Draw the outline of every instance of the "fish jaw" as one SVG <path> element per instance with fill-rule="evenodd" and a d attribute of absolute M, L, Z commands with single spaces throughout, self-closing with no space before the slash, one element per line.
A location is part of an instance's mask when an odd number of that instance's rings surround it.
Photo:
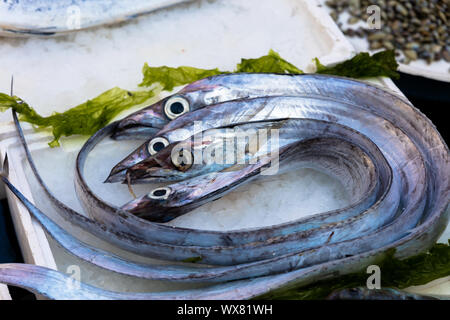
<path fill-rule="evenodd" d="M 159 182 L 168 182 L 181 181 L 189 177 L 185 174 L 174 169 L 169 168 L 165 168 L 157 166 L 147 168 L 146 167 L 136 168 L 132 170 L 127 169 L 123 175 L 124 179 L 121 183 L 140 184 Z"/>
<path fill-rule="evenodd" d="M 147 143 L 144 143 L 134 151 L 122 160 L 111 169 L 110 173 L 104 182 L 104 183 L 108 183 L 121 182 L 126 180 L 127 169 L 132 166 L 149 157 L 151 157 L 147 147 Z"/>
<path fill-rule="evenodd" d="M 170 212 L 167 207 L 164 206 L 165 200 L 159 200 L 151 199 L 148 195 L 144 195 L 127 203 L 120 208 L 125 210 L 138 217 L 152 222 L 165 223 L 170 221 L 174 219 L 180 215 L 174 212 Z M 151 208 L 151 210 L 148 209 Z"/>
<path fill-rule="evenodd" d="M 169 122 L 168 118 L 164 116 L 163 110 L 164 100 L 163 100 L 136 112 L 119 121 L 114 131 L 111 136 L 112 139 L 119 140 L 142 139 L 150 139 L 162 128 Z"/>
<path fill-rule="evenodd" d="M 153 137 L 161 129 L 159 128 L 143 125 L 137 124 L 135 125 L 125 126 L 118 129 L 118 131 L 112 134 L 111 138 L 115 140 L 126 140 L 143 139 L 147 139 Z"/>
<path fill-rule="evenodd" d="M 204 95 L 207 94 L 203 91 L 198 91 L 190 92 L 188 87 L 187 89 L 167 97 L 153 104 L 135 112 L 119 121 L 117 126 L 111 136 L 115 140 L 136 139 L 150 139 L 166 125 L 172 120 L 182 115 L 191 111 L 205 106 Z M 204 87 L 203 90 L 210 90 L 210 87 Z"/>
<path fill-rule="evenodd" d="M 170 181 L 175 181 L 182 180 L 184 177 L 181 172 L 172 165 L 171 158 L 171 153 L 176 144 L 169 146 L 152 156 L 148 149 L 148 143 L 146 142 L 117 164 L 112 170 L 105 182 L 129 182 L 133 184 Z"/>

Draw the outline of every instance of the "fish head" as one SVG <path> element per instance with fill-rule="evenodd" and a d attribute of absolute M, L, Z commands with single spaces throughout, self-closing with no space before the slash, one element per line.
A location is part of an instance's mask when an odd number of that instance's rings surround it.
<path fill-rule="evenodd" d="M 131 201 L 122 206 L 121 209 L 127 211 L 140 218 L 150 221 L 164 223 L 174 219 L 175 218 L 184 213 L 183 206 L 193 201 L 192 192 L 188 189 L 182 189 L 175 184 L 167 187 L 159 187 L 154 189 L 150 192 Z"/>
<path fill-rule="evenodd" d="M 105 181 L 110 183 L 115 182 L 122 182 L 126 180 L 127 170 L 138 164 L 141 164 L 136 168 L 139 173 L 144 166 L 153 166 L 155 163 L 158 168 L 161 164 L 164 169 L 168 169 L 171 162 L 170 156 L 176 146 L 180 147 L 180 145 L 174 141 L 171 146 L 168 139 L 162 135 L 161 135 L 146 141 L 112 168 L 109 175 Z M 184 145 L 185 145 L 190 142 L 185 142 Z M 167 166 L 162 164 L 167 163 Z M 187 152 L 185 156 L 188 156 Z"/>
<path fill-rule="evenodd" d="M 184 114 L 204 106 L 206 102 L 204 100 L 204 92 L 191 91 L 183 92 L 169 96 L 159 101 L 154 104 L 137 111 L 119 121 L 117 126 L 111 136 L 114 140 L 141 139 L 150 139 L 168 123 Z"/>
<path fill-rule="evenodd" d="M 114 166 L 111 170 L 108 176 L 104 182 L 107 183 L 122 182 L 126 180 L 126 172 L 128 168 L 151 156 L 148 147 L 149 142 L 147 141 L 140 146 L 126 157 Z M 158 145 L 155 147 L 159 147 Z"/>
<path fill-rule="evenodd" d="M 209 201 L 220 198 L 220 193 L 216 192 L 225 188 L 233 189 L 232 182 L 247 176 L 263 165 L 259 163 L 252 165 L 248 165 L 240 167 L 235 170 L 219 172 L 215 171 L 187 179 L 161 187 L 155 188 L 150 192 L 131 201 L 122 206 L 121 208 L 138 217 L 150 221 L 164 223 L 172 220 L 196 208 Z"/>
<path fill-rule="evenodd" d="M 257 137 L 258 132 L 255 128 L 251 131 L 229 128 L 213 128 L 190 135 L 196 131 L 185 133 L 180 133 L 180 137 L 190 136 L 186 139 L 169 143 L 170 137 L 158 136 L 149 141 L 116 166 L 120 172 L 114 176 L 120 175 L 120 180 L 135 184 L 159 181 L 178 181 L 214 171 L 221 171 L 233 166 L 237 163 L 245 163 L 251 158 L 264 154 L 265 145 L 258 146 Z M 268 125 L 255 124 L 256 129 Z"/>
<path fill-rule="evenodd" d="M 179 181 L 183 180 L 220 169 L 221 164 L 209 163 L 205 163 L 203 157 L 203 150 L 216 141 L 214 140 L 204 139 L 198 140 L 192 137 L 181 142 L 176 142 L 169 145 L 151 156 L 128 168 L 125 175 L 127 181 L 134 184 L 138 183 L 142 183 L 170 181 Z"/>
<path fill-rule="evenodd" d="M 236 94 L 229 86 L 227 77 L 216 76 L 214 77 L 208 77 L 194 82 L 186 86 L 180 91 L 134 113 L 119 121 L 117 126 L 111 136 L 115 140 L 138 139 L 149 139 L 153 136 L 168 123 L 182 115 L 209 105 L 237 98 Z"/>
<path fill-rule="evenodd" d="M 168 140 L 163 136 L 159 136 L 145 142 L 136 149 L 112 168 L 108 177 L 105 181 L 110 183 L 115 182 L 124 182 L 127 177 L 127 170 L 131 169 L 132 173 L 142 172 L 143 167 L 147 169 L 153 167 L 168 169 L 178 169 L 172 165 L 171 155 L 174 150 L 179 144 L 175 143 L 170 144 Z M 128 177 L 134 177 L 134 174 L 133 174 Z M 186 157 L 190 155 L 186 153 Z M 180 165 L 179 169 L 182 169 Z M 176 170 L 181 171 L 183 170 Z"/>

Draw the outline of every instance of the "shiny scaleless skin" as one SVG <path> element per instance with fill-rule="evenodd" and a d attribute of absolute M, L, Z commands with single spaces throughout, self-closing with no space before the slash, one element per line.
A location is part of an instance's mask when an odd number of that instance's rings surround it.
<path fill-rule="evenodd" d="M 317 80 L 315 91 L 313 84 L 307 81 L 304 86 L 315 92 L 321 91 L 325 94 L 319 98 L 293 97 L 276 97 L 258 98 L 240 101 L 225 102 L 188 113 L 170 122 L 162 136 L 176 142 L 186 137 L 186 132 L 196 127 L 192 124 L 195 120 L 202 120 L 203 127 L 201 129 L 226 125 L 235 122 L 268 119 L 283 116 L 314 118 L 325 120 L 333 120 L 361 132 L 383 147 L 387 158 L 397 158 L 401 167 L 402 158 L 414 158 L 419 170 L 413 169 L 414 174 L 407 175 L 408 179 L 414 178 L 421 172 L 422 178 L 425 173 L 421 170 L 420 159 L 416 155 L 421 153 L 416 145 L 404 132 L 403 126 L 415 135 L 414 139 L 418 142 L 422 141 L 423 133 L 418 133 L 415 127 L 423 116 L 419 114 L 406 102 L 396 96 L 377 88 L 364 83 L 347 79 L 332 77 L 327 77 L 321 86 Z M 133 228 L 133 232 L 139 232 L 140 227 Z M 331 97 L 331 91 L 335 91 L 335 96 Z M 430 146 L 423 148 L 426 153 Z M 129 223 L 132 219 L 128 219 L 124 224 Z M 351 103 L 347 102 L 351 99 L 355 101 Z M 449 156 L 444 151 L 443 156 Z M 412 185 L 418 185 L 417 180 Z M 187 136 L 196 132 L 191 131 Z M 393 141 L 387 145 L 386 141 Z"/>
<path fill-rule="evenodd" d="M 119 121 L 112 134 L 113 139 L 146 139 L 147 141 L 112 168 L 111 172 L 105 182 L 124 182 L 127 169 L 154 154 L 162 146 L 166 144 L 165 140 L 152 139 L 161 130 L 170 130 L 169 122 L 183 115 L 210 105 L 232 100 L 276 96 L 305 96 L 310 97 L 317 96 L 324 97 L 331 96 L 335 94 L 331 88 L 339 82 L 342 90 L 356 84 L 350 80 L 342 78 L 313 74 L 292 75 L 280 74 L 235 73 L 214 76 L 199 80 L 188 85 L 178 92 L 152 105 L 142 109 L 130 115 Z M 339 99 L 355 99 L 351 95 L 347 98 L 346 94 L 342 94 Z M 330 89 L 326 86 L 330 83 Z"/>
<path fill-rule="evenodd" d="M 25 198 L 7 179 L 2 179 L 8 187 L 30 211 L 52 237 L 66 250 L 73 255 L 88 262 L 95 261 L 95 265 L 114 272 L 149 279 L 180 281 L 208 281 L 217 282 L 273 273 L 278 268 L 282 269 L 288 260 L 296 260 L 297 253 L 283 256 L 276 260 L 270 259 L 264 262 L 244 264 L 238 266 L 211 268 L 189 268 L 177 266 L 156 266 L 144 265 L 125 261 L 121 258 L 92 247 L 76 239 L 63 230 Z M 352 151 L 354 147 L 347 143 L 333 139 L 329 141 L 316 141 L 310 146 L 306 145 L 300 146 L 302 154 L 297 153 L 298 149 L 293 149 L 295 157 L 299 157 L 304 160 L 311 161 L 317 159 L 318 152 L 325 146 L 330 147 L 330 152 L 348 153 L 354 155 L 357 162 L 360 156 L 362 160 L 357 167 L 357 174 L 364 175 L 367 170 L 367 158 L 361 150 Z M 331 216 L 324 220 L 314 216 L 313 218 L 305 219 L 304 230 L 310 229 L 321 222 L 332 222 Z M 336 158 L 324 158 L 320 161 L 324 168 L 332 171 Z M 366 202 L 372 202 L 374 197 L 370 196 L 359 203 L 364 206 Z M 349 209 L 341 211 L 341 218 L 351 214 Z M 356 183 L 352 189 L 367 191 L 360 185 Z M 368 185 L 368 189 L 373 193 L 377 190 Z M 369 168 L 370 174 L 374 174 L 374 170 Z M 321 164 L 313 163 L 317 167 L 321 167 Z M 364 179 L 355 182 L 365 183 Z M 348 174 L 339 172 L 343 176 Z M 270 270 L 265 267 L 271 265 Z"/>
<path fill-rule="evenodd" d="M 348 128 L 352 134 L 343 134 L 338 139 L 360 148 L 376 167 L 381 167 L 382 157 L 377 160 L 375 152 L 362 142 L 363 137 L 374 144 L 386 161 L 391 172 L 392 183 L 379 172 L 377 177 L 381 196 L 372 204 L 368 201 L 362 201 L 368 206 L 355 213 L 353 218 L 338 217 L 342 212 L 325 213 L 315 217 L 317 224 L 300 221 L 264 228 L 226 232 L 217 232 L 178 228 L 143 220 L 128 212 L 104 203 L 85 185 L 82 176 L 84 162 L 89 152 L 99 141 L 113 132 L 117 123 L 109 125 L 90 138 L 81 151 L 77 161 L 77 191 L 87 210 L 97 221 L 83 217 L 54 198 L 40 178 L 40 183 L 62 216 L 99 237 L 128 250 L 145 255 L 179 261 L 189 257 L 200 257 L 202 262 L 217 265 L 208 270 L 211 277 L 226 272 L 240 274 L 232 281 L 200 289 L 160 293 L 114 293 L 84 285 L 68 296 L 63 289 L 59 298 L 73 298 L 80 297 L 126 299 L 239 299 L 256 297 L 269 291 L 283 290 L 323 279 L 361 270 L 369 264 L 377 263 L 392 248 L 396 248 L 396 257 L 405 258 L 426 250 L 435 242 L 448 223 L 449 183 L 449 151 L 430 121 L 405 101 L 378 88 L 352 80 L 330 77 L 325 89 L 336 92 L 332 98 L 324 99 L 311 98 L 308 102 L 293 104 L 294 97 L 280 97 L 289 100 L 277 105 L 304 109 L 305 116 L 294 119 L 327 123 L 329 128 Z M 42 269 L 38 267 L 8 265 L 0 267 L 0 281 L 17 285 L 58 298 L 58 288 L 62 285 L 60 275 L 51 270 Z M 391 220 L 375 230 L 365 233 L 358 223 L 369 217 L 365 212 L 371 212 L 379 205 L 393 206 L 387 201 L 389 193 L 400 201 L 399 212 Z M 311 159 L 323 161 L 328 154 L 318 152 L 329 146 L 330 137 L 324 137 L 323 143 L 311 144 Z M 319 229 L 331 227 L 329 219 L 335 219 L 336 238 L 330 228 L 329 241 L 323 244 Z M 268 258 L 263 251 L 271 246 L 282 249 L 282 253 Z M 98 260 L 90 258 L 91 263 L 107 262 L 116 267 L 110 259 L 99 253 Z M 269 104 L 265 104 L 252 114 L 259 116 Z M 310 117 L 327 112 L 335 117 Z M 126 266 L 123 270 L 135 272 L 134 266 Z M 245 117 L 249 116 L 247 105 L 243 103 Z M 340 178 L 349 178 L 351 174 L 341 173 Z M 295 250 L 294 244 L 302 245 L 303 249 Z M 357 190 L 361 184 L 357 179 L 354 186 Z M 151 266 L 147 266 L 148 272 L 155 269 Z M 171 122 L 181 120 L 188 113 Z M 349 232 L 356 237 L 349 239 Z M 189 272 L 189 267 L 180 271 Z M 362 190 L 361 195 L 370 193 Z M 316 103 L 321 100 L 320 108 Z"/>
<path fill-rule="evenodd" d="M 286 160 L 300 166 L 296 162 L 300 161 L 302 166 L 314 167 L 335 176 L 347 186 L 358 184 L 349 193 L 354 195 L 355 204 L 363 198 L 370 199 L 371 203 L 365 203 L 366 208 L 373 205 L 377 200 L 388 195 L 379 190 L 397 190 L 396 180 L 392 186 L 392 178 L 389 166 L 377 147 L 364 137 L 349 129 L 336 124 L 321 121 L 305 119 L 287 119 L 278 121 L 260 122 L 235 126 L 231 132 L 224 128 L 207 130 L 203 136 L 202 143 L 191 148 L 191 140 L 183 144 L 192 151 L 193 165 L 180 174 L 185 177 L 181 182 L 156 189 L 126 204 L 123 209 L 151 221 L 166 222 L 203 204 L 220 197 L 246 182 L 258 177 L 261 170 L 270 168 L 271 162 L 280 162 L 284 168 Z M 239 135 L 253 128 L 257 132 L 278 130 L 277 139 L 271 137 L 267 142 L 277 144 L 277 152 L 271 152 L 268 143 L 263 143 L 252 151 L 238 154 L 239 158 L 227 163 L 195 163 L 196 155 L 202 157 L 201 153 L 195 150 L 197 146 L 201 148 L 205 145 L 222 147 L 222 142 L 224 137 L 232 141 L 237 140 L 239 145 L 233 145 L 233 149 L 250 150 L 248 139 L 238 139 Z M 146 170 L 147 164 L 143 164 L 143 174 L 171 179 L 172 172 L 178 173 L 177 168 L 156 167 L 150 172 Z M 383 206 L 384 218 L 389 219 L 398 209 L 398 195 L 391 196 L 391 201 L 384 199 L 387 206 Z M 339 140 L 343 136 L 349 136 L 350 140 Z M 167 162 L 172 161 L 169 154 Z M 356 146 L 362 146 L 365 152 Z M 354 170 L 347 170 L 349 165 Z M 330 235 L 328 231 L 324 240 Z M 253 167 L 250 163 L 257 163 Z M 363 186 L 370 187 L 370 191 Z M 162 163 L 164 158 L 157 162 Z"/>
<path fill-rule="evenodd" d="M 105 25 L 109 25 L 134 19 L 140 16 L 162 8 L 168 7 L 179 3 L 193 1 L 191 0 L 127 0 L 123 1 L 105 0 L 60 0 L 56 1 L 46 0 L 5 0 L 0 2 L 0 35 L 11 37 L 48 37 L 62 35 L 79 30 Z"/>

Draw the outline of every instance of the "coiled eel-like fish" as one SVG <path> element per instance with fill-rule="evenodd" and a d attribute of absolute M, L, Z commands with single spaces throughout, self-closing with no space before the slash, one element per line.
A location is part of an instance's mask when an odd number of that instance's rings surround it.
<path fill-rule="evenodd" d="M 140 16 L 175 4 L 193 0 L 128 0 L 124 1 L 104 0 L 60 0 L 56 1 L 46 0 L 16 0 L 12 1 L 0 1 L 0 36 L 23 37 L 39 36 L 44 37 L 55 36 L 65 34 L 79 30 L 104 25 L 109 25 L 134 19 Z"/>
<path fill-rule="evenodd" d="M 3 179 L 6 184 L 30 210 L 47 231 L 62 247 L 75 256 L 92 263 L 94 260 L 96 265 L 109 270 L 124 274 L 142 277 L 142 278 L 187 281 L 220 281 L 244 277 L 250 277 L 273 272 L 273 258 L 263 263 L 251 264 L 244 264 L 239 266 L 216 268 L 184 268 L 184 274 L 179 267 L 161 266 L 157 266 L 153 267 L 136 264 L 124 261 L 101 250 L 90 247 L 75 239 L 68 234 L 54 223 L 35 207 L 9 183 L 8 179 Z M 339 141 L 331 140 L 333 144 L 328 145 L 332 151 L 345 152 L 344 154 L 352 154 L 354 148 L 345 144 L 339 145 Z M 364 174 L 365 166 L 364 160 L 359 166 L 359 174 Z M 283 260 L 295 258 L 296 257 L 291 255 L 279 259 L 278 264 L 283 264 Z M 319 146 L 315 145 L 316 150 L 308 150 L 312 154 L 316 154 L 320 150 Z M 266 264 L 272 264 L 272 270 L 265 269 Z M 309 146 L 301 146 L 304 152 Z M 316 219 L 306 219 L 311 225 L 311 221 Z M 320 148 L 326 146 L 321 143 Z"/>
<path fill-rule="evenodd" d="M 156 153 L 169 143 L 164 139 L 151 139 L 171 121 L 185 114 L 199 109 L 209 105 L 232 100 L 248 98 L 275 96 L 327 96 L 336 94 L 328 89 L 326 83 L 335 81 L 339 78 L 311 74 L 295 75 L 263 74 L 238 74 L 225 74 L 206 78 L 189 84 L 180 91 L 150 106 L 136 112 L 119 121 L 112 134 L 113 139 L 134 139 L 138 138 L 148 140 L 115 166 L 105 182 L 115 182 L 124 181 L 126 169 Z M 341 79 L 343 86 L 349 86 L 353 84 Z M 342 94 L 339 99 L 347 100 L 346 94 Z"/>
<path fill-rule="evenodd" d="M 277 161 L 283 164 L 287 160 L 303 161 L 302 166 L 314 167 L 337 177 L 339 181 L 344 181 L 355 201 L 352 209 L 346 208 L 341 212 L 349 216 L 373 205 L 377 199 L 385 198 L 383 203 L 388 204 L 382 210 L 385 219 L 390 215 L 385 212 L 395 214 L 399 199 L 397 195 L 385 194 L 381 190 L 398 190 L 397 181 L 392 182 L 391 172 L 386 161 L 377 147 L 364 137 L 349 129 L 335 124 L 321 121 L 305 119 L 288 119 L 274 122 L 262 122 L 241 125 L 233 127 L 233 132 L 227 132 L 227 128 L 218 130 L 214 129 L 211 135 L 206 131 L 202 139 L 207 147 L 216 146 L 222 147 L 223 136 L 230 141 L 243 139 L 237 139 L 241 133 L 250 129 L 264 132 L 276 129 L 278 133 L 276 140 L 272 136 L 267 142 L 276 143 L 280 150 L 274 154 L 267 155 L 268 160 Z M 230 163 L 218 164 L 193 164 L 198 166 L 191 175 L 199 175 L 198 177 L 153 190 L 148 194 L 130 202 L 121 208 L 152 221 L 166 222 L 181 214 L 188 212 L 206 202 L 221 196 L 257 176 L 259 172 L 258 167 L 265 166 L 265 159 L 255 165 L 247 165 L 242 169 L 238 159 Z M 242 154 L 250 163 L 254 159 L 271 151 L 265 142 L 256 151 Z M 190 149 L 189 144 L 185 143 L 179 151 Z M 196 156 L 202 156 L 193 150 L 192 161 L 196 160 Z M 224 167 L 224 171 L 208 172 L 219 167 Z M 370 154 L 365 154 L 356 145 L 362 146 Z M 249 143 L 243 141 L 242 150 L 247 147 Z M 348 136 L 349 140 L 338 140 L 343 136 Z M 336 222 L 339 214 L 335 214 L 332 218 Z M 359 163 L 353 161 L 357 156 Z M 348 167 L 353 168 L 350 173 Z M 199 186 L 203 186 L 200 193 Z"/>
<path fill-rule="evenodd" d="M 401 258 L 409 256 L 426 249 L 434 242 L 446 226 L 448 219 L 449 186 L 448 181 L 448 149 L 430 122 L 416 110 L 398 97 L 393 96 L 383 105 L 386 109 L 390 108 L 398 114 L 391 117 L 395 124 L 385 128 L 390 133 L 389 129 L 400 127 L 397 131 L 393 129 L 394 139 L 378 146 L 393 170 L 393 177 L 398 176 L 404 191 L 399 197 L 404 208 L 394 220 L 379 230 L 356 239 L 327 244 L 314 249 L 295 253 L 297 257 L 305 255 L 303 260 L 284 260 L 284 265 L 289 264 L 289 272 L 247 280 L 235 281 L 208 288 L 174 293 L 133 295 L 107 292 L 83 285 L 80 292 L 71 294 L 78 296 L 95 292 L 95 298 L 111 297 L 116 298 L 197 298 L 246 298 L 259 295 L 270 290 L 308 283 L 315 280 L 359 270 L 361 266 L 375 261 L 391 248 L 398 248 L 397 256 Z M 151 246 L 157 243 L 168 245 L 173 240 L 172 258 L 177 259 L 179 254 L 193 249 L 192 242 L 204 240 L 202 249 L 217 245 L 226 239 L 228 246 L 236 240 L 234 252 L 242 254 L 238 248 L 243 239 L 239 234 L 244 232 L 212 232 L 175 228 L 166 228 L 162 225 L 145 222 L 151 232 L 160 231 L 163 241 L 136 241 L 135 247 Z M 39 285 L 32 276 L 38 274 L 49 279 L 56 286 L 61 283 L 59 278 L 54 275 L 54 271 L 30 267 L 30 277 L 18 277 L 14 267 L 8 266 L 0 268 L 0 280 L 10 283 L 18 283 L 24 287 L 35 290 L 39 290 Z M 93 233 L 101 236 L 102 232 L 98 228 L 112 231 L 103 233 L 111 242 L 124 244 L 124 231 L 117 232 L 116 227 L 123 229 L 120 218 L 115 225 L 103 225 L 92 222 L 82 222 Z M 99 140 L 113 131 L 115 125 L 111 125 L 92 137 L 83 151 L 87 153 Z M 355 85 L 365 89 L 366 99 L 383 96 L 384 91 L 355 81 Z M 65 208 L 63 215 L 79 223 L 83 220 Z M 246 235 L 264 237 L 258 230 L 248 230 Z M 219 255 L 227 249 L 214 247 Z M 110 214 L 107 207 L 102 207 L 102 214 Z M 286 254 L 273 259 L 279 261 L 290 254 Z M 231 262 L 238 268 L 246 263 Z M 388 125 L 389 121 L 375 119 L 384 125 Z M 396 150 L 387 146 L 392 143 L 400 149 Z M 265 264 L 270 258 L 254 262 Z M 264 266 L 270 269 L 278 264 L 274 263 Z M 165 239 L 164 235 L 172 234 L 173 239 Z M 391 156 L 388 151 L 399 152 Z M 378 145 L 372 136 L 366 135 Z M 116 210 L 120 215 L 125 212 Z M 128 245 L 135 241 L 131 238 Z M 396 138 L 402 143 L 396 144 Z M 131 222 L 125 229 L 133 225 Z M 190 243 L 182 243 L 187 239 Z M 215 245 L 207 243 L 215 241 Z M 227 240 L 223 235 L 230 236 Z M 213 259 L 212 253 L 208 259 Z M 381 107 L 377 103 L 375 108 Z M 251 246 L 248 251 L 253 251 Z"/>

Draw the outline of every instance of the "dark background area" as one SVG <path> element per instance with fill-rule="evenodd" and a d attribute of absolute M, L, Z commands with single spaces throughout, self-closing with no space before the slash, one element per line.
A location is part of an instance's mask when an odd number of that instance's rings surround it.
<path fill-rule="evenodd" d="M 400 80 L 393 80 L 396 85 L 413 104 L 432 121 L 448 145 L 449 137 L 449 112 L 448 108 L 450 107 L 450 83 L 438 81 L 402 73 L 400 73 Z"/>
<path fill-rule="evenodd" d="M 449 140 L 448 131 L 449 124 L 448 109 L 450 106 L 450 83 L 447 83 L 401 73 L 400 80 L 393 80 L 399 88 L 415 106 L 421 110 L 436 126 L 447 144 Z M 2 200 L 0 204 L 0 263 L 24 263 L 17 240 L 6 200 Z M 34 295 L 22 289 L 14 287 L 9 287 L 11 295 L 15 300 L 35 300 Z"/>
<path fill-rule="evenodd" d="M 0 200 L 0 263 L 24 263 L 23 259 L 19 245 L 15 233 L 14 227 L 8 207 L 8 203 L 6 199 Z M 9 290 L 11 295 L 13 299 L 18 300 L 35 300 L 35 296 L 27 291 L 20 288 L 9 286 Z"/>

